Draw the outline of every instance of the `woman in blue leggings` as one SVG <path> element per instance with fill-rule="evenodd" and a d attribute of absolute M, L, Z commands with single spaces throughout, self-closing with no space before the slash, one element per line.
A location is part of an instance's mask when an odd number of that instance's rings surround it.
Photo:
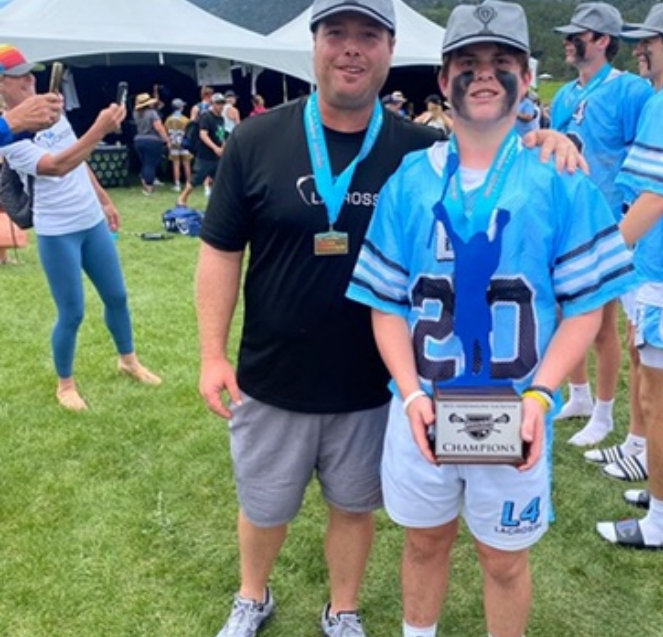
<path fill-rule="evenodd" d="M 105 320 L 119 355 L 118 370 L 139 382 L 158 386 L 162 380 L 140 363 L 135 352 L 126 289 L 118 256 L 111 234 L 119 225 L 119 215 L 109 196 L 102 188 L 84 161 L 105 135 L 116 131 L 126 114 L 125 107 L 114 104 L 101 112 L 93 126 L 78 140 L 64 115 L 48 129 L 39 133 L 31 140 L 22 140 L 4 147 L 0 151 L 9 164 L 25 181 L 29 175 L 34 176 L 34 222 L 39 254 L 58 313 L 52 336 L 52 350 L 58 379 L 57 398 L 62 407 L 76 411 L 87 410 L 87 404 L 78 392 L 74 379 L 73 369 L 77 334 L 84 315 L 84 295 L 82 273 L 86 274 L 96 289 L 104 305 Z M 34 92 L 33 64 L 23 63 L 6 69 L 0 83 L 0 93 L 11 110 Z"/>

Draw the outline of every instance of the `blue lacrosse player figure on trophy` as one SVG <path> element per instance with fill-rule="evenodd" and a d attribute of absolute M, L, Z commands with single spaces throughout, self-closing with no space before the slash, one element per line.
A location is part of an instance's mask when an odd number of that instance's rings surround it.
<path fill-rule="evenodd" d="M 466 240 L 455 229 L 446 207 L 439 201 L 434 208 L 435 218 L 442 223 L 453 248 L 455 256 L 454 281 L 455 293 L 454 320 L 454 332 L 461 342 L 465 361 L 463 374 L 446 384 L 458 384 L 466 386 L 497 384 L 497 379 L 491 379 L 491 353 L 490 337 L 492 330 L 492 314 L 488 299 L 488 291 L 492 277 L 499 265 L 502 243 L 502 234 L 510 219 L 510 211 L 498 209 L 495 215 L 494 230 L 476 232 Z"/>

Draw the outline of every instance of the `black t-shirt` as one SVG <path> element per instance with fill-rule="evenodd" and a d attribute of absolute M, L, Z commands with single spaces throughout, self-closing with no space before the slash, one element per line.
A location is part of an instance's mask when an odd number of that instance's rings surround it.
<path fill-rule="evenodd" d="M 387 372 L 382 363 L 372 335 L 369 309 L 346 299 L 345 292 L 381 188 L 407 152 L 427 147 L 440 137 L 437 131 L 408 122 L 386 111 L 382 129 L 370 154 L 358 165 L 335 229 L 349 234 L 350 250 L 346 256 L 314 256 L 314 234 L 328 230 L 327 212 L 315 188 L 303 124 L 303 99 L 269 111 L 260 117 L 247 119 L 233 132 L 222 155 L 216 185 L 206 213 L 201 238 L 212 247 L 226 251 L 242 251 L 248 243 L 250 254 L 244 289 L 245 314 L 238 366 L 238 379 L 241 389 L 256 399 L 280 408 L 305 413 L 341 413 L 378 407 L 389 400 Z M 337 175 L 358 153 L 365 133 L 346 134 L 325 130 L 333 172 Z"/>
<path fill-rule="evenodd" d="M 210 109 L 202 113 L 199 118 L 200 126 L 200 130 L 206 130 L 212 142 L 218 146 L 222 146 L 225 138 L 224 119 L 222 116 L 216 114 Z M 204 143 L 201 138 L 198 145 L 196 156 L 203 160 L 216 160 L 218 157 L 215 152 Z"/>

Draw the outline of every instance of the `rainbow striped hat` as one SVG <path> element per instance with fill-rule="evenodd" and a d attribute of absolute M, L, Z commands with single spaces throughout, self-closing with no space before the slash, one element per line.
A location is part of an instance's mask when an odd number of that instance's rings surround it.
<path fill-rule="evenodd" d="M 42 71 L 46 67 L 42 64 L 28 62 L 24 56 L 15 46 L 8 44 L 0 44 L 0 74 L 15 77 L 25 75 L 33 71 Z"/>

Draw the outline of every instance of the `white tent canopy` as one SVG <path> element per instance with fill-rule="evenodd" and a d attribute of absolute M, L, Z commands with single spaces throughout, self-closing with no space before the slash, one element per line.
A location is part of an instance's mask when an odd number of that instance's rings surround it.
<path fill-rule="evenodd" d="M 396 44 L 392 66 L 397 67 L 418 65 L 427 66 L 435 66 L 440 64 L 441 50 L 445 29 L 426 18 L 411 8 L 401 0 L 394 0 L 396 16 Z M 297 68 L 297 76 L 302 77 L 307 73 L 309 81 L 314 82 L 311 51 L 310 8 L 304 11 L 292 20 L 267 36 L 267 40 L 293 51 L 298 51 L 308 56 L 301 60 L 303 65 Z"/>
<path fill-rule="evenodd" d="M 151 52 L 183 54 L 227 59 L 256 65 L 276 70 L 306 80 L 310 79 L 309 75 L 297 75 L 297 68 L 301 67 L 302 52 L 268 41 L 265 37 L 222 20 L 185 0 L 0 0 L 0 41 L 14 44 L 32 61 L 44 61 L 102 54 Z"/>

